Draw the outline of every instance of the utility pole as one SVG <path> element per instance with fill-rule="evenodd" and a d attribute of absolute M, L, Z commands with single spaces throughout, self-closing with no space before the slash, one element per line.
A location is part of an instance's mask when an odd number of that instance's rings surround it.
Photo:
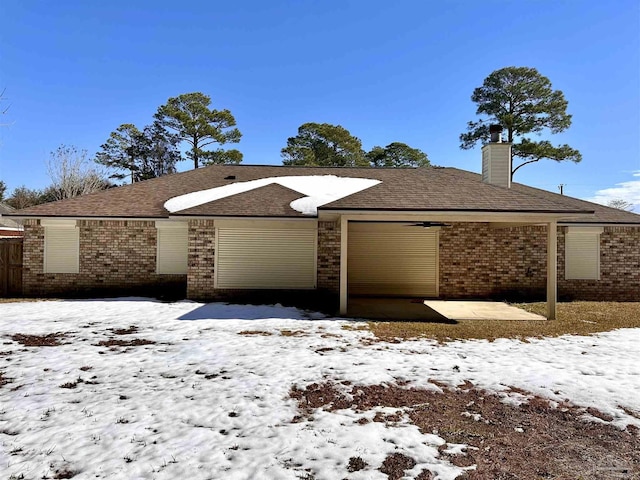
<path fill-rule="evenodd" d="M 562 184 L 558 185 L 558 188 L 560 192 L 560 195 L 563 195 L 563 191 L 565 184 Z"/>

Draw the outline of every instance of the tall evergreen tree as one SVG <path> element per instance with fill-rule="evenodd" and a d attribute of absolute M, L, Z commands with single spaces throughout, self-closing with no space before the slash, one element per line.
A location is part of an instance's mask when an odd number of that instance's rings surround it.
<path fill-rule="evenodd" d="M 532 140 L 530 134 L 540 134 L 547 129 L 552 134 L 560 133 L 571 125 L 571 116 L 566 112 L 568 103 L 561 90 L 553 90 L 550 80 L 538 72 L 535 68 L 523 67 L 507 67 L 492 72 L 484 81 L 482 85 L 474 90 L 471 98 L 477 105 L 477 114 L 486 116 L 481 120 L 468 122 L 467 132 L 460 135 L 461 149 L 472 149 L 478 142 L 487 143 L 490 137 L 489 130 L 490 124 L 498 123 L 506 129 L 508 142 L 513 144 L 512 159 L 520 158 L 520 164 L 512 166 L 512 175 L 522 167 L 546 158 L 559 162 L 566 161 L 580 162 L 582 158 L 580 152 L 566 144 L 557 146 L 552 145 L 548 140 Z"/>
<path fill-rule="evenodd" d="M 368 166 L 369 163 L 362 149 L 361 141 L 340 125 L 333 125 L 325 123 L 305 123 L 298 128 L 298 134 L 294 137 L 290 137 L 287 141 L 287 146 L 281 150 L 284 165 L 311 166 L 336 166 L 341 167 Z"/>
<path fill-rule="evenodd" d="M 23 185 L 14 189 L 11 195 L 6 200 L 7 204 L 16 209 L 20 209 L 44 203 L 51 200 L 44 198 L 42 190 L 30 189 Z"/>
<path fill-rule="evenodd" d="M 385 147 L 376 146 L 371 149 L 366 155 L 372 167 L 420 167 L 430 165 L 427 155 L 419 149 L 413 148 L 404 143 L 398 142 L 393 142 Z"/>
<path fill-rule="evenodd" d="M 132 124 L 124 124 L 119 126 L 110 136 L 106 143 L 101 146 L 101 151 L 96 154 L 96 161 L 117 171 L 111 175 L 112 178 L 123 179 L 129 176 L 131 183 L 176 172 L 176 163 L 182 159 L 178 149 L 179 139 L 176 135 L 170 133 L 155 121 L 152 125 L 145 127 L 142 131 Z"/>
<path fill-rule="evenodd" d="M 199 92 L 194 92 L 180 95 L 176 97 L 169 98 L 166 104 L 158 108 L 155 118 L 162 126 L 173 131 L 181 141 L 186 142 L 190 147 L 186 154 L 194 163 L 194 168 L 198 168 L 202 164 L 240 163 L 243 155 L 237 150 L 205 150 L 205 148 L 213 144 L 239 143 L 242 134 L 236 126 L 235 119 L 229 110 L 217 110 L 209 108 L 211 97 Z"/>
<path fill-rule="evenodd" d="M 138 179 L 142 180 L 157 177 L 176 172 L 176 163 L 182 159 L 178 146 L 180 139 L 175 135 L 170 133 L 157 122 L 154 123 L 144 128 L 143 135 L 143 143 L 141 155 L 142 165 L 138 172 Z"/>
<path fill-rule="evenodd" d="M 129 176 L 131 183 L 139 180 L 139 176 L 137 175 L 139 171 L 145 143 L 144 134 L 134 124 L 122 124 L 113 132 L 112 132 L 107 140 L 101 147 L 101 151 L 96 154 L 96 162 L 116 170 L 116 172 L 110 176 L 121 180 Z"/>

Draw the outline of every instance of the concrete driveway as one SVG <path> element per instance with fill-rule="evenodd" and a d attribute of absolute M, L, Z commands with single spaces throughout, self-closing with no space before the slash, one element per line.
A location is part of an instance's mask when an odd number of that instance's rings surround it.
<path fill-rule="evenodd" d="M 348 306 L 348 317 L 357 318 L 365 318 L 377 320 L 394 320 L 421 321 L 437 323 L 454 323 L 461 320 L 546 320 L 545 317 L 528 312 L 503 302 L 483 301 L 469 301 L 429 300 L 405 298 L 350 298 Z"/>

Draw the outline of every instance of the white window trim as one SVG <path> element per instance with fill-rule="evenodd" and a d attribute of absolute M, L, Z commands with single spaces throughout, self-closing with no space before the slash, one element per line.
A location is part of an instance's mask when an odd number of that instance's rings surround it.
<path fill-rule="evenodd" d="M 601 240 L 600 236 L 604 231 L 604 227 L 567 227 L 565 234 L 565 280 L 601 280 Z M 593 237 L 597 238 L 596 244 L 596 251 L 593 253 L 596 257 L 596 271 L 594 276 L 572 276 L 568 270 L 570 252 L 567 240 L 572 237 Z"/>

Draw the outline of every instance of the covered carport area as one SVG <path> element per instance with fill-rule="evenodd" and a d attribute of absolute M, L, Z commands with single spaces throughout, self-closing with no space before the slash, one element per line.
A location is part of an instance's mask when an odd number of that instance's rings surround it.
<path fill-rule="evenodd" d="M 483 222 L 494 228 L 504 228 L 534 225 L 546 227 L 546 242 L 544 246 L 546 258 L 546 315 L 548 319 L 556 319 L 557 285 L 557 220 L 568 218 L 566 213 L 508 212 L 394 212 L 386 211 L 365 213 L 344 211 L 340 213 L 340 313 L 347 316 L 356 313 L 363 303 L 359 296 L 380 297 L 409 297 L 427 299 L 439 299 L 439 246 L 437 240 L 439 227 L 449 223 L 472 222 Z M 374 252 L 394 252 L 393 246 L 405 235 L 416 236 L 426 241 L 435 238 L 435 248 L 424 248 L 422 259 L 401 262 L 402 268 L 395 268 L 393 253 L 384 258 L 366 253 L 372 241 L 384 246 L 377 250 L 374 246 Z M 410 242 L 399 250 L 406 252 L 413 248 Z M 431 234 L 409 233 L 419 230 L 420 226 Z M 410 282 L 402 282 L 403 271 L 407 272 Z M 384 275 L 391 280 L 390 285 L 384 286 Z M 420 285 L 419 275 L 423 273 L 426 280 Z M 425 268 L 427 264 L 432 265 L 435 257 L 434 269 Z M 355 276 L 350 269 L 361 269 Z M 381 308 L 392 308 L 388 304 L 380 304 Z M 414 272 L 410 269 L 412 265 L 418 265 Z M 370 259 L 371 265 L 366 265 L 366 258 Z M 352 255 L 361 260 L 354 262 Z M 395 259 L 407 257 L 401 254 Z M 403 284 L 409 286 L 403 292 Z M 381 236 L 385 232 L 393 235 Z M 369 231 L 364 236 L 362 231 Z"/>

